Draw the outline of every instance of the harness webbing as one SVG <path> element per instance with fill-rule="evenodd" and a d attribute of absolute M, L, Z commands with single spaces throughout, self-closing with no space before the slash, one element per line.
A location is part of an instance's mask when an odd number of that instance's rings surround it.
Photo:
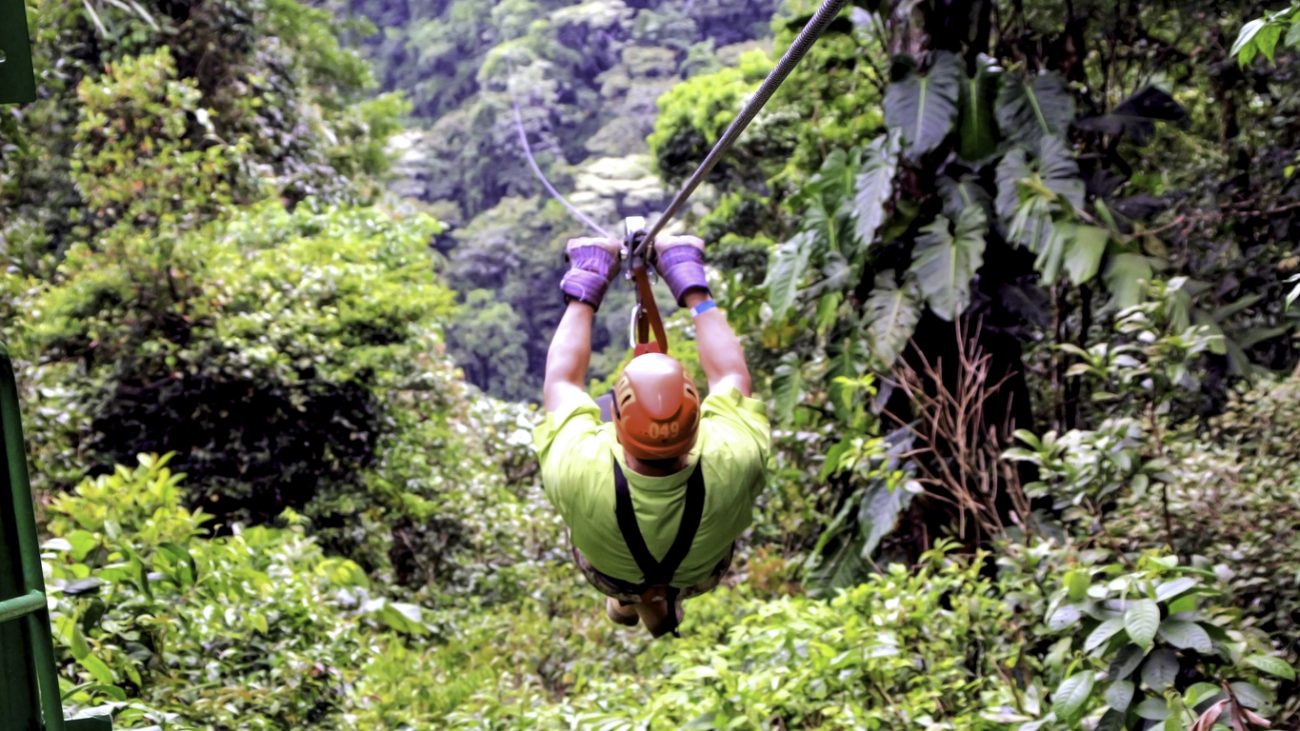
<path fill-rule="evenodd" d="M 614 467 L 616 498 L 615 512 L 620 530 L 633 558 L 644 575 L 642 586 L 646 589 L 659 586 L 671 586 L 674 574 L 691 549 L 701 521 L 704 503 L 705 491 L 701 461 L 697 463 L 687 482 L 683 512 L 677 535 L 662 560 L 656 560 L 648 549 L 638 525 L 627 479 L 615 458 Z"/>

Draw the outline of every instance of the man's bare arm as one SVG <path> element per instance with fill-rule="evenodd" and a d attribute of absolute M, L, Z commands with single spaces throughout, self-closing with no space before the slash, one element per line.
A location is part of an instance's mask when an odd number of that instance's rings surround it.
<path fill-rule="evenodd" d="M 582 395 L 591 353 L 591 335 L 595 312 L 602 300 L 606 289 L 617 274 L 621 244 L 617 240 L 596 238 L 573 238 L 565 245 L 571 266 L 561 282 L 561 289 L 569 302 L 548 350 L 543 395 L 543 406 L 548 412 L 558 410 L 572 397 Z"/>
<path fill-rule="evenodd" d="M 695 317 L 696 339 L 701 365 L 708 380 L 710 393 L 730 386 L 735 388 L 747 397 L 752 394 L 751 378 L 740 341 L 730 326 L 721 310 L 715 308 Z M 685 295 L 686 306 L 692 307 L 710 298 L 705 292 L 693 291 Z"/>
<path fill-rule="evenodd" d="M 572 300 L 568 305 L 549 347 L 545 373 L 543 405 L 548 412 L 557 410 L 569 399 L 584 392 L 584 384 L 589 364 L 591 351 L 591 335 L 595 312 L 589 305 Z"/>
<path fill-rule="evenodd" d="M 696 339 L 701 365 L 707 376 L 710 392 L 733 386 L 746 396 L 751 396 L 751 379 L 740 342 L 721 311 L 714 308 L 695 317 Z M 703 241 L 695 236 L 666 236 L 655 241 L 659 259 L 656 265 L 684 307 L 693 307 L 710 298 L 702 263 Z"/>

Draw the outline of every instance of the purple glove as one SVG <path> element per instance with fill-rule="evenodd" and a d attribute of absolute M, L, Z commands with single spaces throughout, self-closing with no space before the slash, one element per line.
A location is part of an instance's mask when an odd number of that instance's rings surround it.
<path fill-rule="evenodd" d="M 701 289 L 709 294 L 709 289 L 703 265 L 703 242 L 696 237 L 673 237 L 659 240 L 656 245 L 655 269 L 668 285 L 679 306 L 685 306 L 684 297 L 690 290 Z"/>
<path fill-rule="evenodd" d="M 571 267 L 561 280 L 560 287 L 565 296 L 566 302 L 576 300 L 585 303 L 598 310 L 608 287 L 619 271 L 618 243 L 592 238 L 578 238 L 569 240 L 566 249 Z"/>

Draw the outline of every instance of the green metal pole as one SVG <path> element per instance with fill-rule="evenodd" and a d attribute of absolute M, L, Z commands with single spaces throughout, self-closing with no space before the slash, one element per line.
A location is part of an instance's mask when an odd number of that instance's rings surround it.
<path fill-rule="evenodd" d="M 7 351 L 0 344 L 0 429 L 4 436 L 4 447 L 12 498 L 19 557 L 26 591 L 44 593 L 43 575 L 38 548 L 38 540 L 23 441 L 16 383 Z M 54 660 L 48 608 L 44 603 L 38 610 L 27 615 L 26 619 L 45 730 L 50 731 L 64 731 L 64 722 Z"/>
<path fill-rule="evenodd" d="M 0 0 L 0 103 L 23 103 L 35 100 L 36 91 L 24 0 Z"/>

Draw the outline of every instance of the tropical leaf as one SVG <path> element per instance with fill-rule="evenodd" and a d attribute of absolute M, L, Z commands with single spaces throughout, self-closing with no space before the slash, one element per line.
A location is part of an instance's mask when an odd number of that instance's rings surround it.
<path fill-rule="evenodd" d="M 860 558 L 867 559 L 873 554 L 883 538 L 894 529 L 902 513 L 910 504 L 913 494 L 899 487 L 891 488 L 887 479 L 875 479 L 863 490 L 858 516 L 859 531 L 863 539 L 860 549 Z"/>
<path fill-rule="evenodd" d="M 994 214 L 993 201 L 988 192 L 974 175 L 965 175 L 958 179 L 946 176 L 940 178 L 938 186 L 943 206 L 942 213 L 952 219 L 958 218 L 962 210 L 971 205 L 980 205 L 990 217 Z"/>
<path fill-rule="evenodd" d="M 1176 653 L 1168 648 L 1161 648 L 1152 652 L 1145 661 L 1141 671 L 1141 681 L 1152 690 L 1158 693 L 1162 692 L 1172 684 L 1178 673 L 1179 665 Z"/>
<path fill-rule="evenodd" d="M 1059 719 L 1071 725 L 1081 717 L 1085 706 L 1091 695 L 1095 679 L 1094 671 L 1085 671 L 1073 675 L 1065 679 L 1057 688 L 1052 697 L 1052 708 Z"/>
<path fill-rule="evenodd" d="M 884 99 L 885 120 L 888 127 L 901 133 L 905 150 L 909 158 L 915 159 L 936 148 L 950 134 L 957 116 L 957 105 L 963 73 L 960 60 L 949 52 L 939 52 L 926 75 L 911 74 L 899 81 L 888 85 Z"/>
<path fill-rule="evenodd" d="M 913 260 L 910 270 L 915 276 L 920 290 L 935 315 L 952 322 L 970 303 L 972 279 L 981 266 L 987 231 L 987 219 L 982 208 L 978 206 L 970 206 L 963 210 L 956 223 L 955 230 L 951 230 L 949 218 L 941 215 L 923 229 L 913 252 Z"/>
<path fill-rule="evenodd" d="M 1124 680 L 1117 680 L 1110 685 L 1105 693 L 1105 699 L 1109 707 L 1117 711 L 1123 712 L 1127 710 L 1132 701 L 1135 691 L 1135 686 L 1132 681 Z"/>
<path fill-rule="evenodd" d="M 1283 659 L 1273 656 L 1256 654 L 1245 658 L 1244 662 L 1266 673 L 1285 680 L 1292 681 L 1296 679 L 1295 669 Z"/>
<path fill-rule="evenodd" d="M 771 389 L 774 409 L 778 418 L 785 420 L 789 420 L 802 397 L 803 381 L 801 364 L 794 353 L 789 353 L 774 370 Z"/>
<path fill-rule="evenodd" d="M 812 252 L 817 243 L 816 235 L 808 230 L 798 234 L 790 240 L 776 247 L 772 252 L 766 280 L 764 284 L 768 292 L 768 301 L 775 317 L 782 318 L 794 303 L 802 280 L 808 268 Z"/>
<path fill-rule="evenodd" d="M 1160 623 L 1160 607 L 1152 600 L 1138 600 L 1130 603 L 1124 613 L 1124 627 L 1130 639 L 1136 644 L 1145 648 L 1151 647 Z"/>
<path fill-rule="evenodd" d="M 1191 649 L 1203 654 L 1210 654 L 1213 650 L 1212 641 L 1206 630 L 1194 622 L 1181 620 L 1167 619 L 1161 625 L 1158 631 L 1158 638 L 1179 649 Z"/>
<path fill-rule="evenodd" d="M 1075 104 L 1064 79 L 1059 73 L 1053 71 L 1041 74 L 1031 79 L 1009 74 L 1003 78 L 998 91 L 996 106 L 996 119 L 1002 135 L 1016 143 L 1033 144 L 1046 136 L 1060 136 L 1065 134 L 1075 115 Z"/>
<path fill-rule="evenodd" d="M 1146 256 L 1134 253 L 1122 253 L 1110 257 L 1103 279 L 1117 306 L 1121 308 L 1129 307 L 1140 303 L 1153 276 L 1153 270 L 1151 262 Z"/>
<path fill-rule="evenodd" d="M 1099 269 L 1110 233 L 1104 228 L 1088 225 L 1070 225 L 1066 233 L 1068 241 L 1064 256 L 1064 267 L 1070 279 L 1074 284 L 1079 285 L 1089 282 L 1095 277 Z"/>
<path fill-rule="evenodd" d="M 886 205 L 892 195 L 893 181 L 897 172 L 899 141 L 898 134 L 892 132 L 878 137 L 868 146 L 861 173 L 856 177 L 853 204 L 853 215 L 855 222 L 855 232 L 860 248 L 865 249 L 871 245 L 886 215 Z"/>
<path fill-rule="evenodd" d="M 988 56 L 981 55 L 977 61 L 977 69 L 975 75 L 962 80 L 959 98 L 959 156 L 968 161 L 983 160 L 996 152 L 998 143 L 995 109 L 1001 71 Z"/>
<path fill-rule="evenodd" d="M 874 287 L 866 302 L 866 315 L 873 355 L 882 369 L 888 370 L 903 351 L 915 330 L 921 313 L 916 282 L 911 278 L 906 278 L 901 287 L 896 282 L 896 276 L 893 269 L 877 274 Z"/>

